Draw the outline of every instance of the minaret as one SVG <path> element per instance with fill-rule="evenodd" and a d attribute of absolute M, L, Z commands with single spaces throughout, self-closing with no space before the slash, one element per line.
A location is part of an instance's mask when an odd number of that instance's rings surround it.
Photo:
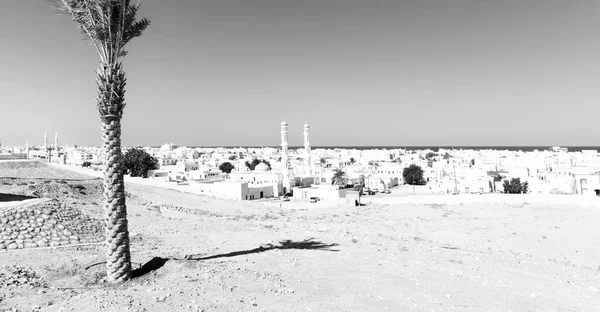
<path fill-rule="evenodd" d="M 304 138 L 305 158 L 305 165 L 308 170 L 309 175 L 312 176 L 313 174 L 311 156 L 310 134 L 310 126 L 306 123 L 304 126 Z"/>
<path fill-rule="evenodd" d="M 58 134 L 56 131 L 55 136 L 55 140 L 54 147 L 57 152 L 58 150 Z"/>
<path fill-rule="evenodd" d="M 29 148 L 29 144 L 30 143 L 26 142 L 26 158 L 29 159 L 29 155 L 30 153 Z"/>
<path fill-rule="evenodd" d="M 290 191 L 289 172 L 289 165 L 288 142 L 288 133 L 287 124 L 284 120 L 281 124 L 281 145 L 282 149 L 281 156 L 282 169 L 283 181 L 283 185 L 286 189 L 286 193 Z"/>
<path fill-rule="evenodd" d="M 45 132 L 44 135 L 44 150 L 46 151 L 48 146 L 47 145 L 47 132 Z"/>

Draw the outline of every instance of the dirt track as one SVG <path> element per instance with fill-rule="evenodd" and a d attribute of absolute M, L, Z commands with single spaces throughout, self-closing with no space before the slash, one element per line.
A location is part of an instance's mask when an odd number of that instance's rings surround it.
<path fill-rule="evenodd" d="M 600 301 L 600 253 L 597 240 L 600 229 L 600 209 L 583 205 L 496 204 L 428 205 L 389 205 L 322 209 L 307 211 L 283 210 L 256 202 L 232 202 L 128 183 L 128 205 L 131 228 L 132 250 L 136 278 L 126 284 L 115 286 L 102 283 L 104 248 L 96 245 L 42 250 L 26 250 L 0 253 L 0 264 L 14 264 L 34 270 L 49 287 L 3 286 L 0 307 L 30 311 L 33 306 L 45 311 L 293 311 L 597 311 Z"/>

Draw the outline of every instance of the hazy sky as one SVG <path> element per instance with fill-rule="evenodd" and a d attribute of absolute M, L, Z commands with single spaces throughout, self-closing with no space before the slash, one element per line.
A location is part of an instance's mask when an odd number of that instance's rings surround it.
<path fill-rule="evenodd" d="M 312 145 L 600 145 L 600 1 L 534 0 L 359 0 L 143 0 L 140 14 L 153 22 L 144 35 L 131 43 L 124 61 L 128 82 L 122 136 L 124 145 L 158 145 L 169 142 L 185 145 L 279 145 L 279 125 L 283 118 L 289 123 L 291 145 L 301 145 L 304 121 L 312 126 Z M 100 145 L 100 125 L 95 102 L 95 73 L 99 60 L 94 48 L 86 43 L 68 18 L 55 15 L 44 0 L 0 0 L 0 141 L 4 144 L 42 144 L 44 130 L 52 141 L 56 131 L 62 143 Z"/>

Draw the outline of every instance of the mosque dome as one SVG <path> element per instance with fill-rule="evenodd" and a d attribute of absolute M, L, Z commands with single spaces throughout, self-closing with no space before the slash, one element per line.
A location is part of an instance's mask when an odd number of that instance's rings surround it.
<path fill-rule="evenodd" d="M 270 169 L 268 165 L 264 163 L 261 162 L 260 164 L 256 165 L 255 169 L 253 170 L 258 171 L 270 171 Z"/>

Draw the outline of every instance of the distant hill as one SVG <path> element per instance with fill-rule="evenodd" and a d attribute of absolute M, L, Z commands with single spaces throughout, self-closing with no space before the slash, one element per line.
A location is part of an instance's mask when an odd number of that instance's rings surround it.
<path fill-rule="evenodd" d="M 0 178 L 36 179 L 54 179 L 77 180 L 88 180 L 97 179 L 97 178 L 89 175 L 81 174 L 51 166 L 43 162 L 34 160 L 0 160 Z"/>

